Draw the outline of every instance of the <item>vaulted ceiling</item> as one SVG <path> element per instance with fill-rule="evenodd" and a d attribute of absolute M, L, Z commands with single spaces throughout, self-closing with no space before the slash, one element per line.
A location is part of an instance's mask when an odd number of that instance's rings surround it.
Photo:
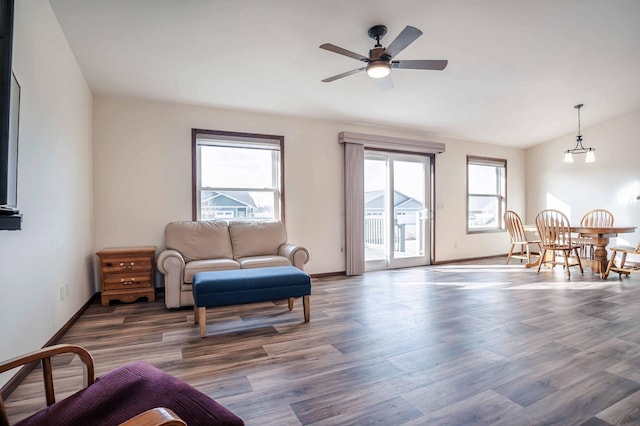
<path fill-rule="evenodd" d="M 363 125 L 410 129 L 432 137 L 444 137 L 525 147 L 577 131 L 577 117 L 574 105 L 582 102 L 582 128 L 640 108 L 640 0 L 325 0 L 319 1 L 277 0 L 49 0 L 71 48 L 94 95 L 123 96 L 206 106 L 326 119 Z M 449 59 L 444 71 L 391 70 L 394 88 L 386 91 L 363 73 L 325 84 L 321 79 L 362 66 L 362 62 L 317 48 L 323 43 L 331 43 L 366 56 L 375 43 L 366 33 L 372 25 L 385 24 L 389 30 L 381 44 L 388 45 L 407 24 L 418 28 L 425 33 L 394 59 Z"/>

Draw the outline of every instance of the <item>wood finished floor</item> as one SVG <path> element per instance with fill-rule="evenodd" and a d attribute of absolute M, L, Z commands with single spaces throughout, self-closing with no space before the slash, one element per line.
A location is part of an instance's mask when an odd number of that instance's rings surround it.
<path fill-rule="evenodd" d="M 369 425 L 585 425 L 640 424 L 640 274 L 619 280 L 616 274 L 603 281 L 587 269 L 582 277 L 575 268 L 569 281 L 560 267 L 539 272 L 522 267 L 517 260 L 506 266 L 503 257 L 472 264 L 458 264 L 366 273 L 363 277 L 314 279 L 311 301 L 311 323 L 303 323 L 302 303 L 298 300 L 292 313 L 287 310 L 286 301 L 209 309 L 206 339 L 201 339 L 191 310 L 168 311 L 161 300 L 151 303 L 91 305 L 61 341 L 85 346 L 95 357 L 98 376 L 130 361 L 142 359 L 190 383 L 242 417 L 248 425 Z M 40 372 L 35 370 L 5 402 L 13 422 L 44 406 Z M 80 387 L 80 361 L 69 357 L 54 361 L 58 400 Z"/>

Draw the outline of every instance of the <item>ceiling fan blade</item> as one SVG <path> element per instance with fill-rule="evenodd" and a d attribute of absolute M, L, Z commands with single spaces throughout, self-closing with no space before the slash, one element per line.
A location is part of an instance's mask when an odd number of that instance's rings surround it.
<path fill-rule="evenodd" d="M 391 68 L 410 69 L 435 70 L 442 70 L 448 65 L 448 60 L 402 60 L 398 61 L 391 61 Z"/>
<path fill-rule="evenodd" d="M 385 78 L 376 79 L 376 82 L 380 90 L 385 91 L 390 90 L 394 88 L 394 84 L 389 74 L 388 76 L 384 77 Z"/>
<path fill-rule="evenodd" d="M 361 68 L 360 68 L 345 72 L 328 78 L 322 80 L 322 82 L 331 82 L 336 80 L 342 78 L 352 75 L 365 70 L 366 68 L 367 67 L 363 67 Z"/>
<path fill-rule="evenodd" d="M 414 27 L 410 26 L 406 26 L 402 31 L 391 43 L 386 49 L 384 55 L 388 61 L 397 55 L 408 46 L 412 43 L 419 37 L 423 34 L 420 30 Z"/>
<path fill-rule="evenodd" d="M 369 58 L 359 54 L 342 48 L 329 43 L 326 43 L 319 46 L 320 48 L 349 57 L 359 60 L 363 62 L 370 62 Z"/>

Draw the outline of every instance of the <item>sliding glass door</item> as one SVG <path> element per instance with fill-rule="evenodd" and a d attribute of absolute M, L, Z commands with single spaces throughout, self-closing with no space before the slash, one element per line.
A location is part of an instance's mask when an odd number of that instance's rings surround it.
<path fill-rule="evenodd" d="M 379 151 L 365 150 L 364 178 L 365 194 L 364 202 L 365 270 L 371 270 L 425 265 L 429 263 L 429 236 L 430 174 L 430 157 L 426 156 L 394 153 Z"/>

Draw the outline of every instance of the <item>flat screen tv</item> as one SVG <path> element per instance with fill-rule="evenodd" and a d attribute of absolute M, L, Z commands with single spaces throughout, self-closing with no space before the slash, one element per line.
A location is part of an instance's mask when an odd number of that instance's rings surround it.
<path fill-rule="evenodd" d="M 18 135 L 19 85 L 12 72 L 12 48 L 14 0 L 0 0 L 0 209 L 6 211 L 17 210 L 17 178 L 18 156 Z"/>

